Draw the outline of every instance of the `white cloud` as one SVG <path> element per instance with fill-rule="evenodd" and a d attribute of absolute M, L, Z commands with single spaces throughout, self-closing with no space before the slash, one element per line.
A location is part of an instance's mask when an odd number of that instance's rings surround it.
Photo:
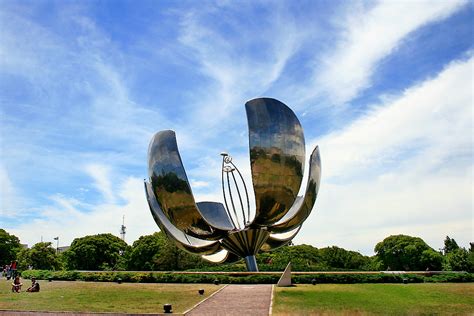
<path fill-rule="evenodd" d="M 7 217 L 12 217 L 18 214 L 17 213 L 16 209 L 21 205 L 21 201 L 16 188 L 15 188 L 7 171 L 1 164 L 0 166 L 0 215 Z"/>
<path fill-rule="evenodd" d="M 147 205 L 142 180 L 137 178 L 129 177 L 118 185 L 117 195 L 126 202 L 122 204 L 106 202 L 94 205 L 87 205 L 73 198 L 56 195 L 51 197 L 53 205 L 41 207 L 38 212 L 40 216 L 31 222 L 23 223 L 17 227 L 9 229 L 10 232 L 20 237 L 22 243 L 27 243 L 31 246 L 35 243 L 40 241 L 42 236 L 44 241 L 52 241 L 55 236 L 60 236 L 60 245 L 69 245 L 73 239 L 87 235 L 103 233 L 111 233 L 118 236 L 122 220 L 122 216 L 125 215 L 125 226 L 127 227 L 126 242 L 131 243 L 143 235 L 150 234 L 159 230 L 154 222 Z"/>
<path fill-rule="evenodd" d="M 450 235 L 465 247 L 472 238 L 472 188 L 473 171 L 472 154 L 473 113 L 472 70 L 473 57 L 466 61 L 453 62 L 436 77 L 409 89 L 401 95 L 373 108 L 371 112 L 340 131 L 327 135 L 320 140 L 323 173 L 321 189 L 314 213 L 308 220 L 298 240 L 313 242 L 319 246 L 336 244 L 351 249 L 359 249 L 369 254 L 376 243 L 391 234 L 403 233 L 422 237 L 435 248 L 440 247 L 445 236 Z"/>
<path fill-rule="evenodd" d="M 99 164 L 87 164 L 85 168 L 86 173 L 94 179 L 94 185 L 98 192 L 102 194 L 104 198 L 107 202 L 113 202 L 115 199 L 111 181 L 110 182 L 111 176 L 109 167 Z"/>
<path fill-rule="evenodd" d="M 332 104 L 342 104 L 351 100 L 371 84 L 371 77 L 380 61 L 395 50 L 404 39 L 414 31 L 425 25 L 446 18 L 468 2 L 464 0 L 455 1 L 381 1 L 367 11 L 364 6 L 352 5 L 348 7 L 346 18 L 338 16 L 335 24 L 339 27 L 341 36 L 337 42 L 336 49 L 332 48 L 326 55 L 317 59 L 314 74 L 312 89 L 308 96 L 314 97 L 319 94 L 326 94 Z"/>
<path fill-rule="evenodd" d="M 190 185 L 194 188 L 204 188 L 209 186 L 210 184 L 210 183 L 206 181 L 202 181 L 196 180 L 191 179 L 190 181 Z"/>
<path fill-rule="evenodd" d="M 197 103 L 191 112 L 190 118 L 194 121 L 198 121 L 202 127 L 202 133 L 206 135 L 209 127 L 218 125 L 220 129 L 225 121 L 227 128 L 234 123 L 233 113 L 238 109 L 242 109 L 244 102 L 253 97 L 260 96 L 279 78 L 287 63 L 298 50 L 307 35 L 307 30 L 298 27 L 293 18 L 287 15 L 287 9 L 278 4 L 270 15 L 257 23 L 251 23 L 245 19 L 245 25 L 238 19 L 245 14 L 246 7 L 239 4 L 237 8 L 230 6 L 226 8 L 231 11 L 218 11 L 219 15 L 226 15 L 225 19 L 219 18 L 231 31 L 226 34 L 217 25 L 208 25 L 209 18 L 217 13 L 213 10 L 203 10 L 186 12 L 181 18 L 181 35 L 178 39 L 188 51 L 186 55 L 191 57 L 200 71 L 212 80 L 207 89 L 194 99 L 203 101 Z"/>

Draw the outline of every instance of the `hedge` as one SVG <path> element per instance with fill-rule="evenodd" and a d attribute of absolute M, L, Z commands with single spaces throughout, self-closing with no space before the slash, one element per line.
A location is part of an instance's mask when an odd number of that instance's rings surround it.
<path fill-rule="evenodd" d="M 33 277 L 44 280 L 55 280 L 72 281 L 76 280 L 85 281 L 112 282 L 155 283 L 212 283 L 217 279 L 220 283 L 229 284 L 276 284 L 281 274 L 281 273 L 270 274 L 268 273 L 257 273 L 253 274 L 243 273 L 216 274 L 210 273 L 183 273 L 161 272 L 137 272 L 117 271 L 99 272 L 65 271 L 29 270 L 22 272 L 22 277 L 29 279 Z M 320 283 L 335 283 L 340 284 L 363 283 L 403 283 L 405 279 L 407 283 L 411 283 L 434 282 L 434 283 L 447 282 L 474 282 L 474 273 L 452 273 L 430 274 L 424 275 L 409 273 L 403 274 L 381 273 L 364 273 L 360 274 L 350 273 L 339 273 L 335 274 L 321 273 L 314 274 L 292 274 L 292 280 L 294 284 L 309 284 L 313 282 Z"/>

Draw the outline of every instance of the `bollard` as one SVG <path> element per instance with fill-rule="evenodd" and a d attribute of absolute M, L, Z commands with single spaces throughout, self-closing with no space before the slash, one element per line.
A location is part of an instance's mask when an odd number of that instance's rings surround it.
<path fill-rule="evenodd" d="M 204 294 L 204 289 L 199 289 L 198 292 L 201 296 L 202 295 Z"/>
<path fill-rule="evenodd" d="M 122 282 L 122 279 L 121 278 L 117 278 L 116 282 L 119 284 L 123 283 Z"/>
<path fill-rule="evenodd" d="M 313 278 L 311 281 L 312 286 L 313 285 L 316 285 L 317 281 L 316 283 L 316 279 Z"/>
<path fill-rule="evenodd" d="M 170 304 L 165 304 L 163 305 L 164 313 L 172 313 L 172 305 Z"/>
<path fill-rule="evenodd" d="M 216 279 L 212 282 L 216 285 L 220 285 L 218 284 L 220 283 L 218 279 Z"/>
<path fill-rule="evenodd" d="M 403 279 L 403 284 L 408 284 L 408 279 L 406 278 Z"/>
<path fill-rule="evenodd" d="M 52 282 L 53 278 L 52 277 L 48 277 L 48 282 Z"/>

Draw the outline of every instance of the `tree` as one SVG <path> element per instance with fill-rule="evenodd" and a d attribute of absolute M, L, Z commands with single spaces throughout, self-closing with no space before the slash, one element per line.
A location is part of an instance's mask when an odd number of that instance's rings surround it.
<path fill-rule="evenodd" d="M 159 268 L 157 264 L 158 258 L 166 243 L 166 237 L 161 232 L 150 235 L 142 236 L 137 240 L 133 244 L 128 260 L 128 270 L 158 270 Z"/>
<path fill-rule="evenodd" d="M 121 239 L 109 233 L 105 234 L 91 235 L 74 239 L 70 247 L 64 254 L 67 269 L 90 270 L 100 270 L 119 269 L 124 262 L 123 258 L 129 250 L 130 247 Z"/>
<path fill-rule="evenodd" d="M 319 249 L 322 261 L 331 269 L 356 270 L 363 270 L 370 265 L 370 258 L 359 253 L 354 251 L 350 251 L 345 249 L 334 246 L 328 247 Z"/>
<path fill-rule="evenodd" d="M 60 262 L 55 250 L 52 246 L 51 242 L 41 242 L 36 244 L 30 249 L 23 249 L 19 252 L 18 257 L 18 267 L 23 270 L 28 268 L 30 266 L 35 269 L 48 270 L 55 270 L 60 268 Z"/>
<path fill-rule="evenodd" d="M 426 244 L 421 238 L 404 235 L 392 235 L 377 244 L 375 248 L 376 255 L 381 261 L 383 269 L 386 269 L 390 267 L 391 270 L 424 270 L 428 268 L 431 270 L 441 270 L 442 256 Z"/>
<path fill-rule="evenodd" d="M 191 254 L 181 249 L 180 249 L 161 232 L 157 233 L 164 242 L 161 247 L 158 253 L 153 257 L 154 261 L 154 266 L 156 270 L 168 271 L 201 268 L 209 265 L 200 256 Z"/>
<path fill-rule="evenodd" d="M 446 257 L 448 265 L 448 270 L 459 271 L 465 271 L 472 272 L 474 269 L 474 262 L 472 262 L 472 256 L 470 256 L 470 252 L 464 248 L 457 248 L 447 253 Z"/>
<path fill-rule="evenodd" d="M 443 251 L 444 249 L 444 254 L 446 255 L 450 253 L 455 250 L 459 249 L 459 247 L 455 240 L 454 239 L 449 237 L 447 235 L 444 241 L 444 246 Z"/>
<path fill-rule="evenodd" d="M 292 262 L 292 269 L 300 271 L 305 271 L 317 269 L 316 266 L 319 264 L 320 260 L 319 250 L 313 246 L 302 244 L 304 245 L 290 246 L 284 246 L 267 253 L 262 253 L 257 255 L 257 261 L 261 270 L 266 270 L 279 271 L 285 269 L 288 263 Z"/>
<path fill-rule="evenodd" d="M 4 229 L 0 229 L 0 261 L 1 259 L 0 265 L 7 264 L 16 259 L 17 254 L 21 248 L 20 239 L 14 235 L 10 234 Z"/>

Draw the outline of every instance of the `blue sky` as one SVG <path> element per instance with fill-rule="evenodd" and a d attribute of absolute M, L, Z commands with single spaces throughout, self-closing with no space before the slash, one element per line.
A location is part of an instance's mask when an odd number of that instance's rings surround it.
<path fill-rule="evenodd" d="M 155 131 L 175 129 L 179 147 L 196 200 L 222 200 L 220 188 L 220 151 L 229 151 L 250 182 L 247 127 L 244 104 L 252 98 L 266 96 L 278 99 L 293 108 L 304 128 L 308 153 L 319 143 L 322 160 L 322 183 L 315 209 L 294 242 L 322 247 L 335 245 L 371 254 L 376 243 L 389 235 L 402 233 L 424 238 L 433 248 L 440 248 L 446 234 L 465 247 L 473 238 L 473 115 L 472 111 L 473 41 L 473 5 L 467 1 L 339 1 L 0 1 L 0 226 L 30 245 L 59 236 L 61 245 L 68 245 L 75 237 L 106 232 L 118 235 L 123 215 L 128 229 L 127 242 L 158 230 L 147 207 L 142 183 L 147 174 L 147 145 Z"/>

